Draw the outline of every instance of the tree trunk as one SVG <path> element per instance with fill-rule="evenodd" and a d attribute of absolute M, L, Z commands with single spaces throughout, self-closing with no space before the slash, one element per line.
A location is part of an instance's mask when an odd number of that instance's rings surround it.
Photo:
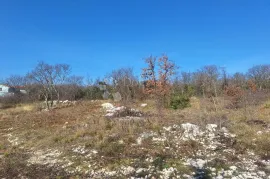
<path fill-rule="evenodd" d="M 214 87 L 215 97 L 217 97 L 217 94 L 216 83 L 213 83 Z"/>
<path fill-rule="evenodd" d="M 51 90 L 50 95 L 51 101 L 50 106 L 53 107 L 53 94 Z"/>
<path fill-rule="evenodd" d="M 205 95 L 204 86 L 202 89 L 203 95 L 204 100 L 205 99 Z"/>
<path fill-rule="evenodd" d="M 46 104 L 46 109 L 47 109 L 51 108 L 49 107 L 48 96 L 46 95 L 44 95 L 45 100 Z"/>
<path fill-rule="evenodd" d="M 60 95 L 58 91 L 57 93 L 57 103 L 59 103 L 60 99 Z"/>

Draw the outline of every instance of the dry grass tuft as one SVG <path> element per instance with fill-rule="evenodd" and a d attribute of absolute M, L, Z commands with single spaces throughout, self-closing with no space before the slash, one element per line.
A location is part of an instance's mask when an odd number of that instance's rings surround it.
<path fill-rule="evenodd" d="M 33 151 L 45 149 L 56 149 L 64 152 L 67 158 L 71 157 L 75 154 L 70 151 L 76 146 L 83 146 L 87 150 L 98 150 L 96 165 L 101 168 L 106 167 L 111 169 L 116 168 L 122 165 L 128 165 L 144 167 L 149 164 L 144 160 L 151 156 L 156 167 L 161 169 L 172 166 L 182 171 L 189 173 L 190 169 L 182 164 L 182 162 L 174 158 L 173 153 L 164 150 L 164 146 L 155 144 L 150 138 L 143 140 L 142 145 L 137 145 L 137 139 L 141 133 L 152 131 L 160 135 L 164 126 L 168 126 L 188 122 L 203 126 L 210 123 L 216 124 L 220 127 L 227 127 L 231 132 L 236 134 L 236 143 L 234 147 L 238 153 L 244 153 L 248 150 L 253 150 L 262 158 L 269 159 L 270 132 L 266 132 L 270 122 L 270 109 L 263 104 L 237 109 L 226 109 L 228 102 L 224 98 L 220 98 L 210 99 L 191 98 L 191 107 L 181 110 L 164 109 L 157 112 L 154 101 L 145 101 L 148 105 L 144 108 L 140 107 L 141 101 L 131 105 L 128 107 L 139 109 L 145 113 L 144 120 L 132 121 L 121 121 L 108 119 L 104 117 L 105 113 L 100 106 L 104 101 L 83 101 L 73 106 L 46 111 L 39 111 L 35 109 L 35 104 L 25 105 L 0 111 L 0 156 L 4 156 L 8 157 L 4 162 L 0 162 L 0 173 L 4 171 L 3 177 L 17 176 L 23 170 L 31 170 L 37 177 L 46 172 L 52 171 L 53 177 L 69 176 L 68 174 L 49 168 L 37 171 L 40 166 L 36 166 L 31 169 L 26 165 L 27 155 L 23 155 L 29 151 Z M 194 140 L 181 143 L 181 156 L 194 157 L 200 149 L 200 144 Z M 4 135 L 8 133 L 9 133 L 22 142 L 17 146 L 12 146 Z M 16 158 L 12 158 L 10 154 L 14 155 L 23 162 L 16 161 Z M 83 163 L 83 159 L 78 157 L 78 164 Z M 165 146 L 170 146 L 170 141 L 166 141 Z M 18 148 L 23 147 L 25 151 L 19 150 L 13 150 Z M 16 167 L 16 170 L 9 168 Z M 258 134 L 260 130 L 262 134 Z M 6 173 L 10 170 L 10 174 Z"/>

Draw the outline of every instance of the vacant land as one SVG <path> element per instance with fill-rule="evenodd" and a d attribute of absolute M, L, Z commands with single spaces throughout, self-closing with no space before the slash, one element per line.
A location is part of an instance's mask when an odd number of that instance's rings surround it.
<path fill-rule="evenodd" d="M 229 101 L 223 98 L 210 99 L 197 98 L 193 97 L 191 101 L 191 107 L 181 110 L 164 109 L 157 110 L 152 100 L 135 102 L 125 107 L 119 104 L 108 101 L 79 101 L 65 105 L 61 105 L 49 111 L 37 109 L 38 104 L 17 105 L 17 107 L 0 110 L 0 178 L 7 178 L 270 178 L 270 104 L 266 99 L 258 104 L 238 109 L 227 108 Z M 109 102 L 114 105 L 105 104 Z"/>

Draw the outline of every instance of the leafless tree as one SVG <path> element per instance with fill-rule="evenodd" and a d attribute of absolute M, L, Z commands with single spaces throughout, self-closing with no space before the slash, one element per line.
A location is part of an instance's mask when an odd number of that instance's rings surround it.
<path fill-rule="evenodd" d="M 236 72 L 238 73 L 234 73 L 231 78 L 230 81 L 231 84 L 238 87 L 244 88 L 246 84 L 246 76 L 242 73 Z"/>
<path fill-rule="evenodd" d="M 109 75 L 113 88 L 114 91 L 112 92 L 119 92 L 121 95 L 123 103 L 124 102 L 128 102 L 134 99 L 140 92 L 139 82 L 136 76 L 134 75 L 133 70 L 132 68 L 123 68 L 116 70 L 112 71 Z"/>
<path fill-rule="evenodd" d="M 229 81 L 228 83 L 228 77 L 227 72 L 225 67 L 220 67 L 222 76 L 221 81 L 221 89 L 224 90 L 225 90 L 225 89 L 228 85 Z"/>
<path fill-rule="evenodd" d="M 57 89 L 57 85 L 61 84 L 66 79 L 68 74 L 70 70 L 70 68 L 68 65 L 62 64 L 53 65 L 47 64 L 43 62 L 39 62 L 35 69 L 33 70 L 27 75 L 30 80 L 32 80 L 32 83 L 37 84 L 42 86 L 41 93 L 45 100 L 47 108 L 49 109 L 53 104 L 54 95 L 56 94 L 57 96 L 58 101 L 60 97 L 59 94 L 59 90 Z M 50 105 L 49 103 L 49 98 L 51 101 Z"/>
<path fill-rule="evenodd" d="M 199 71 L 193 73 L 193 82 L 195 86 L 196 90 L 198 94 L 202 94 L 205 99 L 206 95 L 206 89 L 207 77 L 205 73 L 201 70 L 197 70 Z"/>
<path fill-rule="evenodd" d="M 181 72 L 181 79 L 183 83 L 188 85 L 191 84 L 192 80 L 192 73 L 190 72 Z"/>
<path fill-rule="evenodd" d="M 268 64 L 264 65 L 258 65 L 254 66 L 248 70 L 247 75 L 248 78 L 254 80 L 256 85 L 258 86 L 260 90 L 264 88 L 266 88 L 270 87 L 270 65 Z"/>
<path fill-rule="evenodd" d="M 192 85 L 193 75 L 191 72 L 186 72 L 182 71 L 180 75 L 181 76 L 176 77 L 173 84 L 174 84 L 174 89 L 178 88 L 177 89 L 177 91 L 181 91 L 182 95 L 184 94 L 185 90 L 186 88 L 187 90 L 187 87 Z"/>
<path fill-rule="evenodd" d="M 25 76 L 15 75 L 11 75 L 11 76 L 5 79 L 4 82 L 6 84 L 13 87 L 18 87 L 25 86 L 27 83 L 27 78 Z"/>
<path fill-rule="evenodd" d="M 220 74 L 220 73 L 217 66 L 213 65 L 208 65 L 210 66 L 205 66 L 202 68 L 202 72 L 206 75 L 205 83 L 206 85 L 206 89 L 208 93 L 208 94 L 212 95 L 213 93 L 216 98 L 218 94 L 217 93 L 217 89 L 218 81 Z"/>
<path fill-rule="evenodd" d="M 83 82 L 83 77 L 81 76 L 77 76 L 73 75 L 73 76 L 68 77 L 66 81 L 68 83 L 66 83 L 68 88 L 65 90 L 67 90 L 66 93 L 67 94 L 69 99 L 71 100 L 75 100 L 80 97 L 80 91 L 82 90 Z"/>
<path fill-rule="evenodd" d="M 57 100 L 59 103 L 60 97 L 60 95 L 59 86 L 63 85 L 68 79 L 71 72 L 71 69 L 69 65 L 65 64 L 55 64 L 57 65 L 53 66 L 55 73 L 55 81 L 53 87 L 54 90 L 57 95 Z"/>

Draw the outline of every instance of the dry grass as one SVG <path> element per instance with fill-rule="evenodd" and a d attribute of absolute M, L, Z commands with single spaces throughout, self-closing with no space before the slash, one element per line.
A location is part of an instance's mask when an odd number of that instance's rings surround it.
<path fill-rule="evenodd" d="M 170 153 L 164 152 L 163 148 L 146 140 L 143 143 L 140 147 L 134 145 L 139 134 L 146 131 L 154 131 L 158 133 L 164 126 L 186 122 L 194 123 L 202 126 L 209 123 L 213 123 L 217 124 L 221 127 L 226 126 L 237 135 L 237 143 L 236 148 L 238 152 L 244 152 L 248 149 L 252 149 L 258 153 L 262 158 L 266 158 L 270 157 L 268 149 L 270 148 L 270 133 L 259 135 L 256 132 L 265 130 L 265 126 L 251 124 L 246 122 L 254 119 L 263 121 L 269 125 L 270 121 L 270 108 L 267 107 L 267 103 L 240 109 L 228 109 L 225 107 L 229 102 L 222 98 L 216 98 L 214 103 L 212 99 L 207 99 L 191 98 L 192 107 L 181 110 L 164 109 L 158 112 L 153 101 L 144 101 L 148 104 L 145 108 L 140 107 L 141 102 L 134 103 L 130 106 L 139 109 L 147 114 L 145 120 L 137 121 L 124 121 L 110 120 L 103 117 L 105 113 L 99 106 L 105 101 L 94 101 L 96 102 L 84 101 L 78 103 L 74 106 L 57 109 L 47 112 L 43 111 L 39 111 L 35 108 L 35 104 L 22 105 L 15 108 L 6 109 L 0 111 L 0 156 L 5 157 L 5 161 L 0 163 L 0 171 L 8 172 L 10 165 L 18 162 L 19 168 L 30 170 L 24 163 L 18 161 L 20 157 L 16 158 L 10 158 L 9 152 L 15 155 L 22 155 L 26 151 L 38 150 L 48 148 L 60 149 L 65 151 L 65 155 L 74 155 L 70 152 L 74 146 L 83 146 L 88 149 L 97 149 L 103 157 L 98 160 L 97 165 L 112 168 L 128 163 L 134 159 L 140 163 L 139 165 L 144 165 L 144 159 L 153 155 L 156 159 L 157 166 L 164 167 L 167 165 L 171 166 L 175 166 L 185 171 L 189 170 L 184 166 L 173 158 Z M 198 143 L 188 142 L 183 146 L 183 151 L 191 151 L 185 155 L 193 155 L 199 148 Z M 14 148 L 7 140 L 6 133 L 11 133 L 19 139 L 22 143 Z M 25 155 L 21 161 L 25 161 L 28 158 Z M 53 176 L 58 176 L 63 172 L 57 173 Z M 23 152 L 17 149 L 23 147 Z M 38 166 L 32 170 L 37 173 L 36 169 Z M 17 175 L 20 171 L 14 171 Z M 43 172 L 47 172 L 52 169 L 47 170 Z"/>

